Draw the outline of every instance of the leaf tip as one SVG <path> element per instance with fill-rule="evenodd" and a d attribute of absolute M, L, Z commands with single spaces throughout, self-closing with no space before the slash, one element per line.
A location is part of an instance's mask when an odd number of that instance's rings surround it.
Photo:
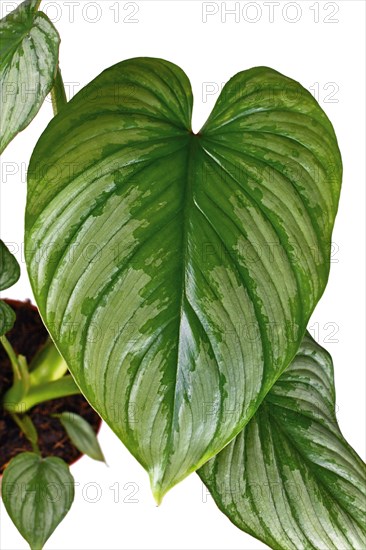
<path fill-rule="evenodd" d="M 156 504 L 159 507 L 161 505 L 164 495 L 164 494 L 160 487 L 152 487 L 152 491 Z"/>
<path fill-rule="evenodd" d="M 153 472 L 150 476 L 150 483 L 153 496 L 158 507 L 159 506 L 160 506 L 165 495 L 167 491 L 164 487 L 161 481 L 161 477 L 160 476 L 156 476 Z"/>
<path fill-rule="evenodd" d="M 99 455 L 95 458 L 96 460 L 101 462 L 108 467 L 108 464 L 105 458 L 103 452 L 102 454 L 102 450 Z"/>

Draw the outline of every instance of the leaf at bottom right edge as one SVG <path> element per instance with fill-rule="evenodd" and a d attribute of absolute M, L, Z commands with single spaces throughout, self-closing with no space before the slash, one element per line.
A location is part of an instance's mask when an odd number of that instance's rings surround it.
<path fill-rule="evenodd" d="M 240 434 L 223 450 L 197 472 L 208 488 L 219 508 L 237 527 L 268 544 L 271 548 L 283 550 L 366 550 L 366 471 L 364 463 L 342 436 L 335 415 L 335 397 L 332 360 L 328 353 L 317 344 L 310 336 L 306 335 L 296 357 L 268 394 L 258 411 Z"/>

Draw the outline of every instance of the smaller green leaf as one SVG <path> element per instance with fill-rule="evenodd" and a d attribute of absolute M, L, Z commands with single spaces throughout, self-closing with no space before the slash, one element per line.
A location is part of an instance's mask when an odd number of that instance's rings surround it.
<path fill-rule="evenodd" d="M 35 453 L 25 452 L 18 455 L 11 460 L 4 473 L 2 484 L 2 496 L 5 507 L 10 517 L 21 534 L 29 544 L 32 550 L 40 550 L 69 510 L 74 498 L 74 480 L 66 463 L 59 458 L 53 457 L 42 458 Z"/>
<path fill-rule="evenodd" d="M 77 414 L 70 412 L 64 412 L 54 416 L 58 418 L 64 427 L 73 444 L 84 454 L 96 460 L 105 462 L 105 459 L 101 449 L 96 435 L 92 427 L 87 421 Z"/>
<path fill-rule="evenodd" d="M 8 332 L 13 326 L 15 322 L 16 318 L 15 312 L 13 310 L 9 305 L 0 299 L 0 336 L 2 336 Z"/>
<path fill-rule="evenodd" d="M 4 290 L 10 287 L 15 284 L 18 280 L 20 276 L 20 268 L 18 263 L 15 257 L 11 253 L 5 244 L 0 239 L 0 290 Z"/>
<path fill-rule="evenodd" d="M 60 38 L 57 31 L 45 13 L 37 11 L 39 4 L 39 0 L 25 0 L 13 11 L 0 21 L 0 92 L 2 109 L 0 139 L 0 152 L 2 152 L 13 138 L 29 124 L 38 112 L 46 96 L 52 90 L 57 67 Z"/>
<path fill-rule="evenodd" d="M 232 442 L 197 472 L 208 488 L 219 508 L 237 527 L 261 540 L 276 550 L 364 550 L 366 546 L 366 471 L 364 463 L 342 436 L 335 413 L 335 395 L 333 365 L 330 355 L 306 334 L 295 358 L 290 366 L 280 377 L 248 424 Z"/>

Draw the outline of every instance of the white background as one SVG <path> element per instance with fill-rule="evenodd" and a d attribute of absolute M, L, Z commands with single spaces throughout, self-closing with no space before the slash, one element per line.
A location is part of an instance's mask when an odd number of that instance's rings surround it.
<path fill-rule="evenodd" d="M 126 58 L 140 56 L 163 57 L 181 66 L 191 79 L 195 100 L 192 129 L 198 132 L 217 98 L 215 91 L 236 72 L 258 65 L 268 65 L 299 81 L 314 92 L 335 127 L 344 161 L 344 179 L 339 211 L 333 237 L 334 244 L 329 285 L 309 324 L 312 334 L 333 355 L 337 392 L 337 415 L 343 434 L 361 456 L 365 457 L 364 298 L 364 190 L 365 186 L 364 153 L 365 46 L 363 42 L 365 7 L 364 1 L 313 2 L 274 2 L 271 9 L 268 2 L 236 2 L 239 15 L 225 15 L 225 4 L 211 2 L 210 10 L 217 11 L 203 22 L 203 4 L 199 1 L 165 1 L 145 0 L 137 3 L 81 0 L 76 2 L 42 0 L 43 8 L 54 22 L 62 37 L 60 65 L 69 95 L 76 92 L 105 68 Z M 147 474 L 105 425 L 101 429 L 100 439 L 109 467 L 84 457 L 71 468 L 77 484 L 75 501 L 69 514 L 47 543 L 45 549 L 140 549 L 223 549 L 260 550 L 266 546 L 238 530 L 217 509 L 196 475 L 192 475 L 168 494 L 161 507 L 157 508 L 150 493 Z M 22 269 L 22 277 L 18 284 L 5 294 L 10 297 L 25 298 L 32 297 L 21 249 L 26 191 L 25 172 L 33 146 L 52 116 L 51 103 L 47 101 L 29 127 L 10 144 L 3 156 L 1 170 L 1 239 L 15 246 Z M 28 548 L 1 507 L 1 546 L 5 550 Z M 1 0 L 2 16 L 19 2 Z M 235 2 L 226 2 L 226 9 L 235 8 Z"/>

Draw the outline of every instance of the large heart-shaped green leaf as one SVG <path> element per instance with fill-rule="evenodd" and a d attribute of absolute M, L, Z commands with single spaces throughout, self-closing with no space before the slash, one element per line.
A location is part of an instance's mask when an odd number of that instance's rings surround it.
<path fill-rule="evenodd" d="M 67 465 L 64 461 L 56 457 L 41 458 L 38 454 L 27 452 L 19 454 L 11 460 L 4 472 L 1 489 L 4 505 L 12 520 L 21 534 L 28 542 L 32 550 L 40 550 L 70 509 L 74 496 L 74 481 Z"/>
<path fill-rule="evenodd" d="M 364 550 L 366 546 L 366 469 L 362 461 L 347 443 L 340 432 L 335 414 L 335 396 L 332 361 L 328 353 L 306 335 L 295 359 L 273 387 L 255 415 L 240 434 L 220 453 L 197 472 L 211 492 L 220 509 L 241 529 L 262 540 L 274 549 L 285 550 L 315 549 L 320 550 Z"/>
<path fill-rule="evenodd" d="M 37 11 L 40 0 L 26 0 L 13 11 L 0 21 L 0 93 L 1 111 L 0 134 L 0 154 L 11 140 L 30 123 L 39 110 L 45 98 L 52 88 L 57 67 L 60 38 L 54 26 L 45 14 Z"/>
<path fill-rule="evenodd" d="M 213 456 L 239 432 L 298 349 L 310 315 L 324 289 L 328 275 L 331 232 L 337 207 L 341 175 L 341 160 L 332 126 L 312 96 L 295 82 L 269 68 L 256 68 L 237 74 L 224 89 L 205 127 L 196 135 L 191 132 L 192 95 L 189 80 L 178 67 L 161 59 L 140 58 L 125 61 L 106 70 L 71 100 L 49 125 L 36 147 L 30 163 L 26 217 L 26 260 L 35 296 L 45 322 L 83 392 L 94 407 L 148 471 L 157 501 L 168 489 Z"/>

